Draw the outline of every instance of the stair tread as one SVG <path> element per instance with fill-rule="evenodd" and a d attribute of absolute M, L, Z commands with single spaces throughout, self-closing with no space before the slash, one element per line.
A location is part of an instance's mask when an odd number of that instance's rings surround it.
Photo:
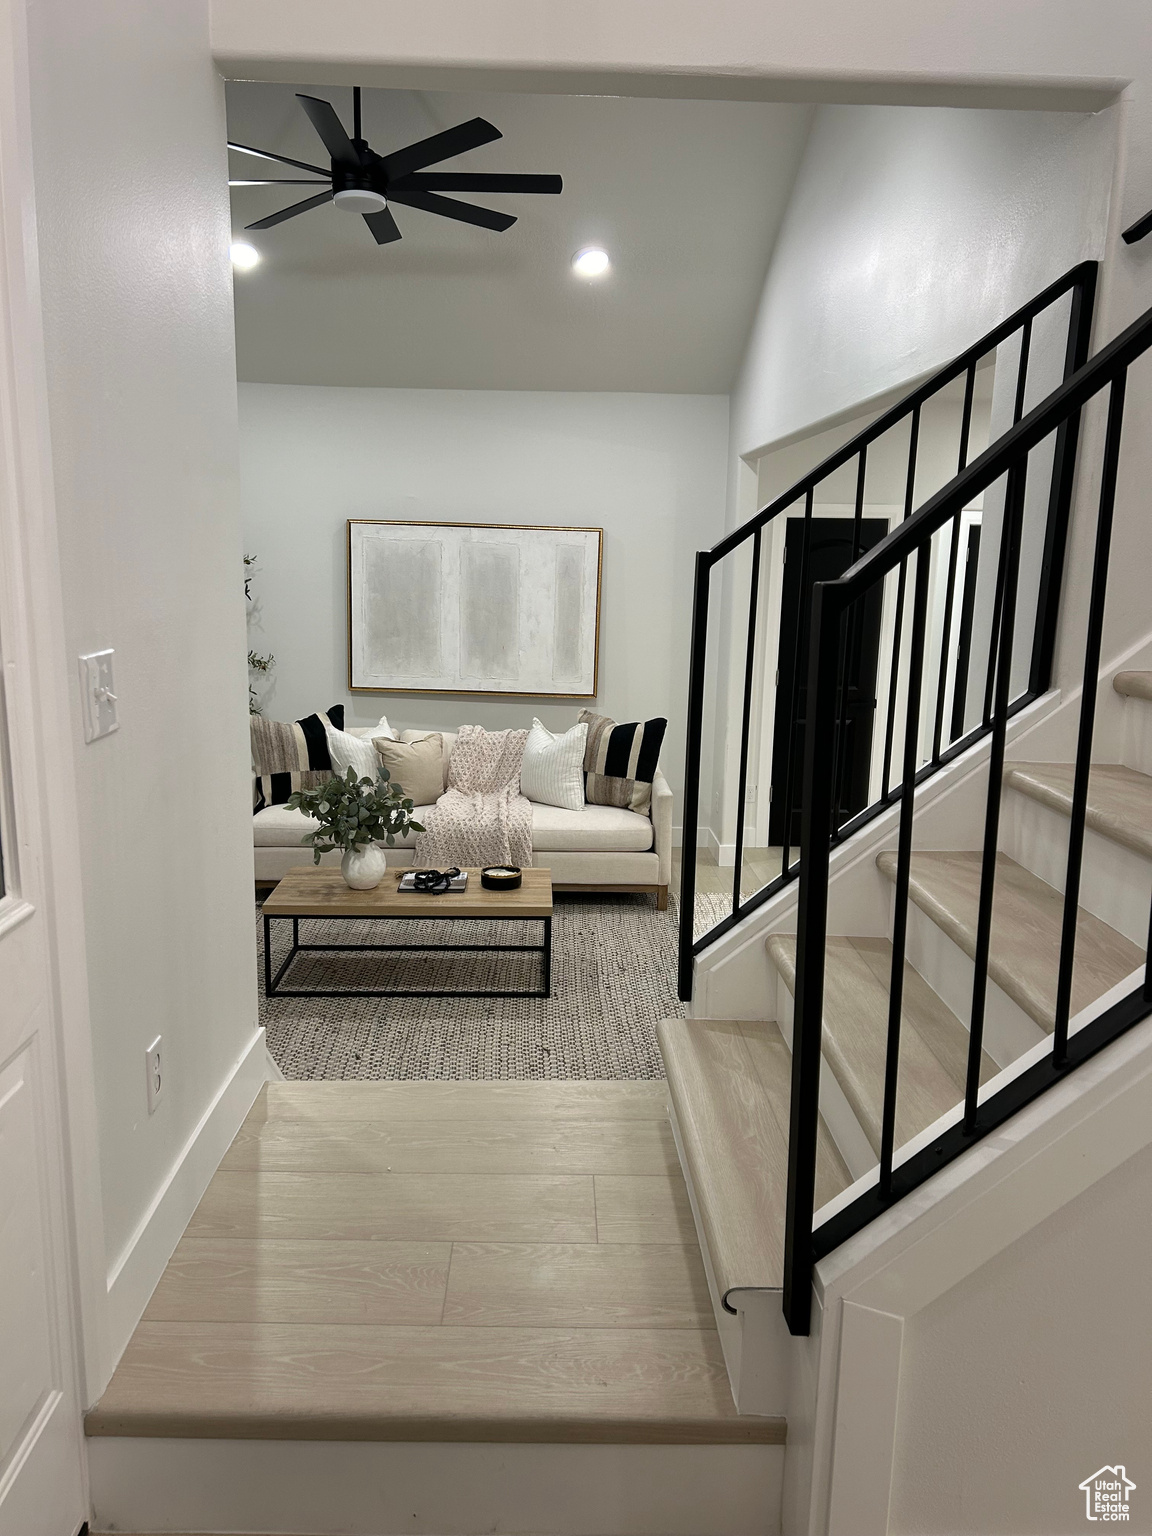
<path fill-rule="evenodd" d="M 879 1155 L 884 1087 L 892 950 L 889 939 L 833 936 L 826 942 L 823 1052 L 875 1152 Z M 896 1110 L 896 1146 L 903 1145 L 963 1100 L 969 1036 L 963 1024 L 907 961 L 904 966 L 899 1080 Z M 765 946 L 791 992 L 795 990 L 795 935 L 770 935 Z M 980 1081 L 987 1081 L 998 1069 L 984 1052 Z"/>
<path fill-rule="evenodd" d="M 86 1435 L 191 1438 L 494 1442 L 747 1443 L 783 1440 L 783 1420 L 739 1416 L 732 1402 L 721 1346 L 715 1330 L 324 1325 L 140 1323 L 108 1390 L 85 1419 Z"/>
<path fill-rule="evenodd" d="M 662 1020 L 657 1030 L 705 1241 L 721 1297 L 740 1289 L 777 1289 L 783 1285 L 791 1054 L 774 1022 L 678 1019 Z M 818 1141 L 816 1209 L 849 1185 L 852 1179 L 822 1121 Z"/>
<path fill-rule="evenodd" d="M 988 976 L 1047 1033 L 1053 1029 L 1063 907 L 1062 894 L 1002 853 L 998 853 Z M 970 957 L 974 958 L 982 855 L 973 851 L 914 853 L 910 865 L 910 898 Z M 1094 915 L 1079 909 L 1071 1007 L 1074 1016 L 1143 964 L 1144 951 Z M 896 853 L 888 850 L 877 856 L 877 867 L 892 881 L 896 876 Z"/>
<path fill-rule="evenodd" d="M 88 1435 L 246 1439 L 657 1444 L 739 1444 L 782 1440 L 785 1421 L 737 1414 L 668 1117 L 666 1085 L 654 1082 L 361 1081 L 266 1084 L 202 1199 L 105 1391 L 84 1422 Z"/>
<path fill-rule="evenodd" d="M 1142 854 L 1152 856 L 1152 777 L 1122 765 L 1097 763 L 1090 768 L 1085 824 L 1107 838 Z M 1006 765 L 1004 779 L 1006 785 L 1065 815 L 1070 815 L 1075 768 L 1073 764 L 1051 763 L 1018 763 Z"/>
<path fill-rule="evenodd" d="M 1117 673 L 1112 681 L 1115 691 L 1125 696 L 1152 701 L 1152 671 L 1130 670 Z"/>

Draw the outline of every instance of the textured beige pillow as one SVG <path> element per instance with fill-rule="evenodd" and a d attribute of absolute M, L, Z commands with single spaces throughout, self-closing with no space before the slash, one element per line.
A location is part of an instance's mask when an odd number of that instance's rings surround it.
<path fill-rule="evenodd" d="M 432 805 L 439 799 L 443 791 L 442 736 L 435 732 L 412 743 L 402 743 L 379 737 L 373 738 L 373 744 L 384 768 L 388 770 L 391 783 L 397 786 L 417 806 Z"/>
<path fill-rule="evenodd" d="M 457 732 L 443 731 L 438 732 L 442 742 L 443 789 L 447 791 L 450 760 L 457 736 Z M 400 733 L 399 740 L 406 744 L 424 739 L 435 732 L 423 729 L 405 729 Z"/>

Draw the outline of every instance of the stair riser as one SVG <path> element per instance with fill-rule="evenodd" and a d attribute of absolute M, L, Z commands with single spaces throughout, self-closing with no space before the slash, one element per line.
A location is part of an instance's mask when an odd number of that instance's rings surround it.
<path fill-rule="evenodd" d="M 853 1179 L 857 1179 L 877 1165 L 877 1155 L 826 1057 L 821 1056 L 820 1111 Z M 784 980 L 777 974 L 777 1024 L 788 1046 L 792 1048 L 794 1013 L 794 999 Z"/>
<path fill-rule="evenodd" d="M 1142 947 L 1147 941 L 1150 903 L 1152 899 L 1152 860 L 1086 826 L 1078 904 Z M 1069 821 L 1065 815 L 1018 791 L 1009 788 L 1003 800 L 1000 843 L 1001 850 L 1057 890 L 1063 891 L 1066 885 Z"/>
<path fill-rule="evenodd" d="M 791 1339 L 781 1308 L 781 1293 L 770 1290 L 738 1293 L 739 1304 L 735 1313 L 729 1312 L 722 1303 L 692 1177 L 674 1106 L 669 1109 L 673 1134 L 690 1201 L 714 1313 L 734 1401 L 739 1412 L 766 1415 L 786 1415 Z"/>
<path fill-rule="evenodd" d="M 909 902 L 906 959 L 966 1027 L 969 1023 L 975 970 L 974 963 L 963 949 L 914 903 Z M 999 1067 L 1007 1066 L 1046 1036 L 1031 1017 L 990 978 L 987 985 L 983 1047 Z"/>
<path fill-rule="evenodd" d="M 1124 705 L 1120 759 L 1124 765 L 1145 774 L 1152 775 L 1152 701 L 1135 698 L 1126 698 Z"/>
<path fill-rule="evenodd" d="M 784 1446 L 644 1446 L 536 1444 L 433 1444 L 139 1439 L 108 1437 L 88 1441 L 94 1527 L 132 1531 L 191 1530 L 208 1533 L 282 1533 L 286 1536 L 467 1536 L 480 1531 L 566 1536 L 774 1536 L 778 1532 Z"/>

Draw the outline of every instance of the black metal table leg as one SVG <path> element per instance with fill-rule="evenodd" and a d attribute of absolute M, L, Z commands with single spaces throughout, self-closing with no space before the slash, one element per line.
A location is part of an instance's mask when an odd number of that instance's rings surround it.
<path fill-rule="evenodd" d="M 287 955 L 273 973 L 271 950 L 271 917 L 264 913 L 264 989 L 266 997 L 317 998 L 321 997 L 442 998 L 503 998 L 512 997 L 547 998 L 551 996 L 552 922 L 551 917 L 538 919 L 544 924 L 542 942 L 538 944 L 438 944 L 300 943 L 298 915 L 292 915 L 292 940 Z M 482 952 L 515 952 L 540 955 L 542 959 L 542 987 L 523 990 L 422 989 L 418 990 L 286 988 L 281 985 L 296 956 L 312 951 L 341 952 L 399 952 L 410 951 L 431 953 L 467 951 Z M 488 917 L 451 917 L 446 914 L 429 912 L 428 920 L 463 922 L 501 921 Z M 363 919 L 367 921 L 420 921 L 424 919 L 389 914 L 381 918 Z M 343 916 L 311 914 L 315 921 L 347 921 Z"/>

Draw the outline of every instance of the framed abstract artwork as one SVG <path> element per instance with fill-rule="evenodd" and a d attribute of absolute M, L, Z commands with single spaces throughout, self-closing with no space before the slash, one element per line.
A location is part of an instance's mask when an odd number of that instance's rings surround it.
<path fill-rule="evenodd" d="M 541 527 L 394 521 L 349 520 L 347 527 L 349 684 L 351 691 L 513 695 L 533 697 L 593 698 L 597 690 L 602 534 L 599 528 Z"/>

